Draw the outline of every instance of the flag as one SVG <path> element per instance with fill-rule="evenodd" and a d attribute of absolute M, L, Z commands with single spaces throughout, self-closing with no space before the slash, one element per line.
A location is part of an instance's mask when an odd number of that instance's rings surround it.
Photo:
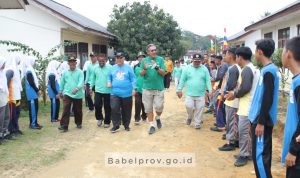
<path fill-rule="evenodd" d="M 223 50 L 226 50 L 228 47 L 228 41 L 227 43 L 228 40 L 226 34 L 226 28 L 224 28 L 224 33 L 223 46 Z"/>
<path fill-rule="evenodd" d="M 212 54 L 216 53 L 215 52 L 214 47 L 215 49 L 214 45 L 214 41 L 213 36 L 211 36 L 210 41 L 211 45 L 210 50 L 211 55 Z"/>

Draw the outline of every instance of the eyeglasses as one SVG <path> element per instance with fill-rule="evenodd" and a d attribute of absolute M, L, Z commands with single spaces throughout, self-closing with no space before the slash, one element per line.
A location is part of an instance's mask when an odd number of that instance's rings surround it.
<path fill-rule="evenodd" d="M 153 52 L 156 52 L 158 50 L 154 49 L 149 51 Z"/>

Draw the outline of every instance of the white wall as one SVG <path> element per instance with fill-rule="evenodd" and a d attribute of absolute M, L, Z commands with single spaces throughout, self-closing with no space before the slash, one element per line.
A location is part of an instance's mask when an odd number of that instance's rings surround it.
<path fill-rule="evenodd" d="M 254 54 L 256 47 L 255 42 L 263 37 L 261 35 L 261 30 L 256 30 L 258 31 L 255 31 L 244 37 L 245 45 L 246 46 L 248 46 L 252 51 Z"/>
<path fill-rule="evenodd" d="M 291 17 L 293 18 L 288 18 L 284 19 L 284 21 L 279 22 L 275 23 L 268 27 L 262 28 L 261 33 L 262 31 L 262 36 L 263 38 L 264 34 L 271 32 L 273 33 L 273 35 L 272 37 L 275 42 L 275 46 L 277 49 L 278 45 L 278 30 L 283 29 L 289 27 L 290 27 L 290 38 L 297 36 L 297 25 L 299 25 L 300 23 L 300 15 L 295 15 Z"/>
<path fill-rule="evenodd" d="M 27 45 L 40 52 L 44 57 L 50 49 L 61 42 L 61 28 L 67 27 L 67 25 L 54 17 L 31 5 L 28 6 L 26 6 L 26 10 L 0 10 L 0 20 L 1 24 L 0 33 L 0 40 L 9 40 L 23 43 Z M 0 45 L 0 55 L 7 56 L 8 54 L 4 46 Z"/>

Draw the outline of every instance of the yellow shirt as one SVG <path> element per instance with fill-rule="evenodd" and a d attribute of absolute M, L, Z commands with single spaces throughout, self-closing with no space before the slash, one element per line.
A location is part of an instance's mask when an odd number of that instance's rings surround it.
<path fill-rule="evenodd" d="M 250 105 L 249 107 L 250 99 L 250 92 L 248 93 L 242 97 L 240 98 L 239 99 L 239 105 L 237 114 L 240 116 L 248 116 L 249 112 Z M 242 82 L 242 80 L 241 73 L 240 73 L 238 81 L 238 88 Z"/>
<path fill-rule="evenodd" d="M 172 60 L 166 60 L 165 62 L 166 70 L 167 72 L 172 73 L 174 68 Z"/>

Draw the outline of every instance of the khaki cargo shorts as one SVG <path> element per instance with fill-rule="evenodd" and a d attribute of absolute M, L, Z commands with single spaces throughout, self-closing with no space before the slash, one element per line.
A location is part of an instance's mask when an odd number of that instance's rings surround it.
<path fill-rule="evenodd" d="M 142 101 L 144 105 L 146 114 L 147 113 L 149 113 L 153 112 L 153 106 L 155 110 L 157 112 L 163 112 L 164 106 L 164 91 L 154 90 L 149 90 L 143 89 L 142 96 Z"/>

